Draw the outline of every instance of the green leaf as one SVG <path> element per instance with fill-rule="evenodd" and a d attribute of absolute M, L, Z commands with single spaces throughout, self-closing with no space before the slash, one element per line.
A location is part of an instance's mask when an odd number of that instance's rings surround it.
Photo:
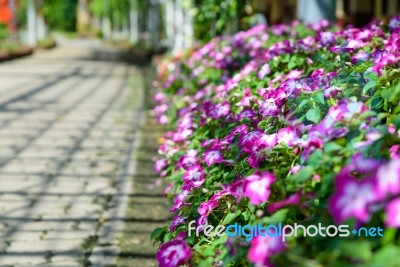
<path fill-rule="evenodd" d="M 154 229 L 151 234 L 150 237 L 154 242 L 153 244 L 158 241 L 159 241 L 163 240 L 165 235 L 170 232 L 167 226 L 163 226 L 165 227 L 159 227 Z"/>
<path fill-rule="evenodd" d="M 288 69 L 290 70 L 294 68 L 298 65 L 298 63 L 296 59 L 297 58 L 293 58 L 288 64 Z"/>
<path fill-rule="evenodd" d="M 322 91 L 318 91 L 316 94 L 314 99 L 318 102 L 322 104 L 325 104 L 324 92 Z"/>
<path fill-rule="evenodd" d="M 343 242 L 340 247 L 341 254 L 344 256 L 363 261 L 369 261 L 372 257 L 372 253 L 370 243 L 366 241 L 349 241 L 347 242 Z"/>
<path fill-rule="evenodd" d="M 391 244 L 384 247 L 374 253 L 373 258 L 370 264 L 369 264 L 365 266 L 372 267 L 381 267 L 383 263 L 385 267 L 398 267 L 399 263 L 400 247 Z"/>
<path fill-rule="evenodd" d="M 300 183 L 305 181 L 311 177 L 314 172 L 313 168 L 311 166 L 307 166 L 295 174 L 290 176 L 289 177 L 288 179 L 293 181 L 300 182 Z"/>
<path fill-rule="evenodd" d="M 382 90 L 381 93 L 381 97 L 383 97 L 385 99 L 389 100 L 392 94 L 392 92 L 391 88 L 386 88 Z"/>
<path fill-rule="evenodd" d="M 308 110 L 306 114 L 306 118 L 310 121 L 315 122 L 313 123 L 317 123 L 319 122 L 321 118 L 321 114 L 319 108 L 315 107 L 315 108 Z"/>
<path fill-rule="evenodd" d="M 365 94 L 371 89 L 375 87 L 376 87 L 377 84 L 375 80 L 372 80 L 368 82 L 363 88 L 362 93 Z"/>
<path fill-rule="evenodd" d="M 276 224 L 284 222 L 286 218 L 287 214 L 289 210 L 290 209 L 281 209 L 277 211 L 276 211 L 272 216 L 263 218 L 262 222 L 265 224 Z"/>
<path fill-rule="evenodd" d="M 233 220 L 241 214 L 241 210 L 237 210 L 236 212 L 227 214 L 222 223 L 222 225 L 226 225 L 233 221 Z"/>

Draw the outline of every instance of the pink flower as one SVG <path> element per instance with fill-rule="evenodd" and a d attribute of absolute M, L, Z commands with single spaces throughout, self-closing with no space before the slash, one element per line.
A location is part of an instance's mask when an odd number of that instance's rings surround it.
<path fill-rule="evenodd" d="M 182 265 L 191 258 L 191 248 L 187 245 L 185 241 L 181 239 L 176 239 L 165 243 L 161 245 L 157 253 L 156 254 L 156 258 L 160 267 L 174 267 Z"/>
<path fill-rule="evenodd" d="M 390 157 L 393 159 L 400 159 L 400 146 L 398 145 L 394 145 L 392 146 L 391 146 L 389 150 L 390 154 Z"/>
<path fill-rule="evenodd" d="M 206 202 L 204 202 L 199 205 L 198 212 L 201 216 L 208 216 L 211 212 L 211 211 L 217 207 L 218 207 L 219 203 L 217 200 L 210 200 Z"/>
<path fill-rule="evenodd" d="M 267 201 L 271 192 L 270 187 L 272 183 L 276 180 L 276 177 L 272 174 L 266 171 L 262 172 L 257 170 L 255 173 L 247 177 L 243 181 L 243 196 L 249 197 L 250 203 L 254 205 L 258 205 L 262 203 Z"/>
<path fill-rule="evenodd" d="M 399 32 L 400 30 L 400 18 L 399 16 L 395 16 L 390 20 L 389 25 L 389 27 L 392 33 L 393 32 Z"/>
<path fill-rule="evenodd" d="M 207 166 L 210 166 L 216 163 L 222 163 L 223 159 L 223 156 L 221 151 L 217 150 L 210 149 L 210 150 L 205 151 L 202 158 L 204 162 L 205 162 Z"/>
<path fill-rule="evenodd" d="M 199 163 L 199 161 L 197 157 L 197 151 L 192 149 L 188 151 L 188 153 L 180 157 L 178 161 L 177 167 L 180 168 L 180 167 L 186 170 L 187 170 L 193 166 L 198 165 Z"/>
<path fill-rule="evenodd" d="M 261 68 L 259 72 L 258 73 L 258 77 L 260 80 L 264 79 L 264 77 L 270 73 L 270 68 L 268 64 L 264 64 Z"/>
<path fill-rule="evenodd" d="M 153 97 L 153 100 L 156 102 L 160 102 L 160 103 L 165 101 L 166 96 L 165 93 L 161 92 L 156 93 Z"/>
<path fill-rule="evenodd" d="M 251 131 L 253 132 L 249 132 L 243 136 L 242 135 L 239 139 L 238 146 L 242 148 L 244 152 L 250 152 L 252 151 L 255 144 L 263 135 L 263 132 L 259 131 Z"/>
<path fill-rule="evenodd" d="M 316 38 L 320 45 L 325 46 L 329 45 L 335 42 L 335 35 L 333 33 L 329 32 L 319 32 Z"/>
<path fill-rule="evenodd" d="M 214 104 L 211 102 L 205 102 L 204 105 L 204 109 L 207 116 L 212 118 L 217 119 L 224 117 L 225 117 L 229 114 L 230 110 L 230 106 L 228 102 L 229 101 L 223 101 L 222 103 L 218 104 Z"/>
<path fill-rule="evenodd" d="M 203 168 L 199 165 L 198 165 L 188 168 L 187 171 L 184 173 L 183 178 L 184 182 L 185 180 L 185 185 L 187 185 L 188 189 L 191 189 L 193 187 L 198 187 L 204 183 L 205 179 Z"/>
<path fill-rule="evenodd" d="M 170 210 L 170 212 L 174 212 L 181 208 L 188 197 L 189 195 L 189 191 L 187 190 L 183 190 L 183 191 L 174 197 L 174 203 Z"/>
<path fill-rule="evenodd" d="M 270 148 L 274 147 L 277 143 L 278 142 L 276 134 L 272 134 L 268 135 L 267 134 L 263 134 L 258 140 L 256 145 L 262 148 L 266 148 L 266 147 Z"/>
<path fill-rule="evenodd" d="M 244 118 L 255 119 L 257 114 L 256 114 L 253 109 L 249 108 L 248 109 L 244 109 L 239 115 L 238 113 L 237 120 L 239 120 Z"/>
<path fill-rule="evenodd" d="M 278 115 L 280 110 L 280 106 L 277 103 L 275 99 L 270 98 L 261 103 L 260 106 L 259 111 L 260 113 L 263 117 L 274 116 Z"/>
<path fill-rule="evenodd" d="M 282 128 L 278 131 L 277 135 L 277 139 L 279 143 L 283 143 L 289 146 L 293 146 L 294 144 L 298 139 L 298 134 L 296 129 L 292 127 L 285 127 L 287 128 Z"/>
<path fill-rule="evenodd" d="M 179 224 L 180 225 L 183 224 L 185 221 L 186 217 L 182 217 L 178 215 L 174 217 L 172 221 L 170 226 L 170 230 L 171 232 L 175 230 Z"/>
<path fill-rule="evenodd" d="M 271 236 L 265 235 L 267 236 L 257 236 L 250 241 L 250 248 L 248 252 L 248 257 L 249 261 L 260 266 L 273 266 L 269 261 L 270 257 L 281 252 L 285 250 L 285 246 L 282 240 L 279 236 Z"/>
<path fill-rule="evenodd" d="M 355 64 L 359 62 L 360 61 L 365 61 L 369 59 L 369 54 L 364 51 L 362 51 L 362 50 L 358 52 L 353 56 L 351 58 L 352 63 Z"/>
<path fill-rule="evenodd" d="M 297 192 L 289 197 L 278 202 L 274 203 L 268 205 L 268 212 L 273 213 L 277 210 L 289 205 L 297 205 L 300 203 L 301 193 L 299 190 L 298 192 Z"/>
<path fill-rule="evenodd" d="M 167 160 L 165 159 L 160 159 L 156 161 L 154 165 L 154 169 L 155 173 L 160 174 L 163 169 L 167 166 Z"/>
<path fill-rule="evenodd" d="M 396 199 L 390 201 L 386 206 L 385 213 L 386 211 L 386 217 L 385 222 L 386 226 L 391 227 L 395 227 L 399 228 L 400 226 L 400 198 L 396 198 Z"/>
<path fill-rule="evenodd" d="M 350 218 L 354 218 L 362 222 L 366 222 L 370 219 L 370 214 L 367 207 L 372 203 L 377 200 L 375 189 L 375 182 L 371 179 L 365 179 L 358 181 L 349 176 L 348 172 L 341 172 L 337 177 L 336 191 L 329 200 L 329 208 L 336 222 L 340 223 Z"/>
<path fill-rule="evenodd" d="M 376 175 L 377 183 L 376 193 L 382 198 L 384 198 L 390 194 L 396 194 L 400 193 L 400 159 L 392 159 L 390 162 L 384 165 L 380 166 Z"/>

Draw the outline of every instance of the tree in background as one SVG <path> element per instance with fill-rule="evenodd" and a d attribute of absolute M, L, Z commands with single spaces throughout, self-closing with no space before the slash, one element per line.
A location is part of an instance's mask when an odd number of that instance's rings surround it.
<path fill-rule="evenodd" d="M 218 35 L 231 34 L 247 27 L 243 18 L 248 17 L 252 11 L 253 1 L 249 0 L 195 0 L 194 3 L 195 14 L 194 15 L 195 19 L 194 24 L 194 34 L 197 40 L 207 41 Z"/>
<path fill-rule="evenodd" d="M 44 0 L 41 9 L 42 11 L 48 26 L 52 29 L 70 32 L 74 32 L 76 29 L 76 16 L 77 0 Z"/>

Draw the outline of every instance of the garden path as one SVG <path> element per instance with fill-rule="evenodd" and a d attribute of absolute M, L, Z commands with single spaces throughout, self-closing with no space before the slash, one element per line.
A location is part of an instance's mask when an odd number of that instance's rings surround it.
<path fill-rule="evenodd" d="M 0 64 L 0 266 L 104 266 L 108 261 L 106 255 L 113 256 L 118 233 L 125 227 L 127 207 L 132 186 L 131 178 L 134 171 L 133 160 L 135 148 L 135 137 L 142 121 L 144 98 L 143 79 L 140 67 L 120 61 L 121 57 L 113 48 L 107 48 L 94 41 L 70 42 L 50 51 L 37 53 L 31 57 Z"/>

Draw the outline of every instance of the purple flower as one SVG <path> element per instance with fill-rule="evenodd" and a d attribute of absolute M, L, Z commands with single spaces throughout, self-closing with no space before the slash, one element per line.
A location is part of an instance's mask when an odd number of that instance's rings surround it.
<path fill-rule="evenodd" d="M 255 118 L 257 114 L 255 113 L 253 109 L 249 108 L 248 109 L 244 109 L 237 117 L 238 120 L 245 118 L 247 118 L 251 119 Z"/>
<path fill-rule="evenodd" d="M 250 248 L 248 252 L 248 257 L 249 261 L 253 263 L 257 266 L 261 266 L 272 267 L 273 265 L 269 262 L 269 258 L 274 255 L 279 253 L 285 250 L 285 246 L 282 240 L 279 236 L 271 236 L 267 235 L 265 236 L 257 236 L 250 241 Z"/>
<path fill-rule="evenodd" d="M 203 169 L 200 165 L 196 165 L 189 168 L 187 170 L 184 174 L 182 179 L 184 180 L 186 185 L 191 189 L 193 187 L 198 187 L 204 183 L 205 179 L 205 177 Z"/>
<path fill-rule="evenodd" d="M 384 165 L 380 166 L 376 175 L 377 183 L 376 193 L 382 198 L 384 198 L 390 194 L 396 194 L 400 193 L 400 159 L 392 159 L 390 162 Z"/>
<path fill-rule="evenodd" d="M 167 160 L 165 159 L 160 159 L 156 161 L 154 165 L 154 169 L 155 173 L 160 174 L 163 169 L 167 166 Z"/>
<path fill-rule="evenodd" d="M 204 108 L 207 116 L 212 118 L 217 119 L 224 117 L 225 117 L 229 114 L 230 110 L 230 106 L 228 102 L 229 101 L 225 101 L 219 104 L 214 104 L 211 102 L 205 102 L 204 104 Z"/>
<path fill-rule="evenodd" d="M 188 217 L 182 217 L 178 215 L 174 217 L 172 221 L 170 226 L 170 230 L 171 232 L 175 231 L 175 230 L 179 224 L 180 225 L 182 224 L 186 221 L 184 220 Z"/>
<path fill-rule="evenodd" d="M 277 139 L 279 143 L 283 143 L 289 146 L 293 146 L 298 139 L 298 134 L 296 129 L 290 126 L 289 127 L 283 128 L 280 129 L 277 134 Z"/>
<path fill-rule="evenodd" d="M 157 253 L 156 254 L 156 258 L 160 267 L 174 267 L 182 265 L 191 258 L 191 248 L 187 245 L 185 241 L 181 239 L 176 239 L 165 243 L 161 245 Z"/>
<path fill-rule="evenodd" d="M 289 197 L 278 202 L 274 203 L 268 205 L 268 212 L 273 213 L 277 210 L 289 205 L 297 205 L 300 203 L 301 193 L 299 190 L 298 192 L 297 192 Z"/>
<path fill-rule="evenodd" d="M 160 102 L 158 103 L 164 102 L 166 97 L 165 93 L 161 92 L 156 93 L 153 97 L 153 100 L 156 102 Z"/>
<path fill-rule="evenodd" d="M 266 135 L 268 134 L 262 134 L 262 136 L 258 139 L 257 144 L 258 147 L 263 148 L 270 148 L 274 147 L 277 143 L 278 142 L 277 135 L 275 134 Z"/>
<path fill-rule="evenodd" d="M 174 203 L 170 210 L 170 212 L 174 212 L 181 208 L 188 197 L 190 192 L 187 190 L 183 190 L 183 191 L 174 197 Z"/>
<path fill-rule="evenodd" d="M 243 196 L 249 197 L 250 203 L 254 205 L 258 205 L 262 203 L 267 201 L 271 192 L 270 189 L 271 184 L 276 180 L 275 176 L 270 173 L 265 171 L 261 172 L 262 171 L 257 171 L 251 175 L 246 177 L 243 181 Z"/>
<path fill-rule="evenodd" d="M 393 32 L 399 32 L 400 30 L 400 18 L 399 16 L 395 16 L 390 20 L 389 25 L 389 27 L 392 33 Z"/>
<path fill-rule="evenodd" d="M 198 165 L 199 163 L 199 161 L 197 157 L 197 151 L 192 149 L 188 151 L 188 153 L 180 157 L 178 161 L 177 167 L 180 168 L 180 167 L 186 170 L 187 170 L 193 166 Z"/>
<path fill-rule="evenodd" d="M 400 228 L 400 198 L 398 198 L 391 200 L 386 206 L 385 213 L 386 211 L 386 215 L 385 222 L 386 226 L 391 227 L 395 227 Z"/>
<path fill-rule="evenodd" d="M 272 116 L 276 116 L 279 114 L 280 108 L 280 107 L 276 101 L 276 100 L 271 98 L 264 101 L 260 104 L 259 113 L 264 117 Z"/>
<path fill-rule="evenodd" d="M 369 58 L 369 54 L 364 51 L 363 52 L 362 50 L 358 52 L 353 56 L 351 58 L 352 63 L 355 64 L 361 61 L 367 61 Z"/>
<path fill-rule="evenodd" d="M 263 132 L 259 131 L 252 131 L 239 138 L 238 146 L 242 148 L 243 151 L 248 152 L 252 152 L 256 142 L 263 136 Z"/>
<path fill-rule="evenodd" d="M 321 46 L 325 46 L 330 45 L 335 42 L 335 35 L 333 33 L 329 32 L 319 32 L 317 35 L 316 39 L 319 43 Z"/>
<path fill-rule="evenodd" d="M 204 162 L 205 162 L 207 166 L 210 166 L 216 163 L 221 163 L 223 160 L 223 155 L 221 151 L 217 150 L 210 149 L 210 150 L 205 151 L 202 158 Z"/>
<path fill-rule="evenodd" d="M 264 64 L 261 68 L 258 73 L 258 77 L 260 80 L 264 79 L 264 77 L 268 75 L 269 73 L 270 75 L 270 68 L 269 64 Z"/>
<path fill-rule="evenodd" d="M 371 179 L 365 179 L 358 181 L 354 179 L 345 171 L 340 173 L 336 178 L 337 182 L 336 187 L 336 191 L 329 200 L 329 208 L 336 222 L 340 223 L 350 218 L 354 218 L 362 222 L 367 222 L 370 217 L 370 213 L 368 210 L 368 206 L 372 203 L 377 200 L 375 189 L 375 182 Z"/>

